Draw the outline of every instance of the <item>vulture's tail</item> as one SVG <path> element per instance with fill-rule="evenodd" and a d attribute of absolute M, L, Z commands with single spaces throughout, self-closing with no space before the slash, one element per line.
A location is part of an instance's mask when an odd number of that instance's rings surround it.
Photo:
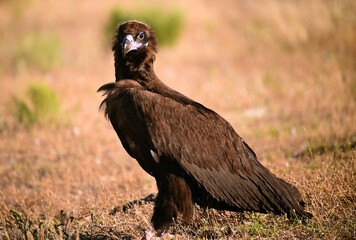
<path fill-rule="evenodd" d="M 305 203 L 302 199 L 302 195 L 296 187 L 282 179 L 278 178 L 262 165 L 257 159 L 256 155 L 253 151 L 247 144 L 248 143 L 243 142 L 246 148 L 246 151 L 250 159 L 254 159 L 254 161 L 258 167 L 256 173 L 259 177 L 259 179 L 264 179 L 263 185 L 265 189 L 275 189 L 270 194 L 265 196 L 267 198 L 274 198 L 274 200 L 270 199 L 266 199 L 269 203 L 269 210 L 279 214 L 287 213 L 288 218 L 311 218 L 313 215 L 310 213 L 305 211 Z M 261 182 L 257 185 L 262 184 Z"/>
<path fill-rule="evenodd" d="M 289 183 L 283 180 L 284 179 L 277 178 L 278 181 L 284 188 L 289 194 L 291 197 L 298 205 L 293 211 L 294 212 L 287 213 L 289 217 L 298 217 L 307 218 L 311 218 L 314 216 L 310 213 L 305 211 L 305 203 L 302 199 L 302 195 L 301 194 L 296 187 Z"/>

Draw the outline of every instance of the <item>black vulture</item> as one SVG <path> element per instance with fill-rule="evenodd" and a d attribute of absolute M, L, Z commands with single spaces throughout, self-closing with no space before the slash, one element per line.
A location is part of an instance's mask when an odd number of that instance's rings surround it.
<path fill-rule="evenodd" d="M 112 49 L 114 53 L 116 82 L 106 84 L 99 88 L 106 96 L 101 105 L 105 110 L 105 115 L 109 119 L 123 146 L 130 156 L 136 159 L 142 168 L 156 179 L 158 190 L 152 220 L 152 225 L 155 231 L 167 231 L 174 218 L 181 214 L 184 220 L 188 221 L 192 218 L 194 202 L 202 207 L 207 207 L 221 210 L 242 211 L 272 212 L 294 218 L 308 218 L 312 215 L 305 211 L 301 195 L 296 187 L 275 176 L 258 161 L 255 153 L 249 146 L 234 130 L 230 123 L 212 110 L 174 90 L 165 85 L 155 74 L 153 65 L 156 57 L 157 49 L 157 39 L 154 32 L 147 24 L 136 21 L 129 21 L 119 25 Z M 145 237 L 150 238 L 154 233 L 148 229 Z"/>

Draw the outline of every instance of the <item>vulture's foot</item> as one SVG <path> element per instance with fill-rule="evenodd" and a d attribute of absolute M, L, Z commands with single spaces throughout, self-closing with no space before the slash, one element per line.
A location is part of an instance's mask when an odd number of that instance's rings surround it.
<path fill-rule="evenodd" d="M 174 235 L 169 234 L 169 224 L 167 224 L 163 226 L 160 231 L 157 231 L 157 236 L 155 236 L 155 231 L 152 225 L 146 230 L 142 239 L 143 240 L 156 240 L 161 239 L 165 240 L 174 239 Z"/>

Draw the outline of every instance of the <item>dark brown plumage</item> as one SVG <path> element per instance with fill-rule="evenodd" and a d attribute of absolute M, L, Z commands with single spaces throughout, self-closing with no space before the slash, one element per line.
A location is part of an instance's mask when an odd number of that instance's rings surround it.
<path fill-rule="evenodd" d="M 186 220 L 190 221 L 193 211 L 193 203 L 212 208 L 236 211 L 244 211 L 273 212 L 277 214 L 286 214 L 290 217 L 308 217 L 312 215 L 304 211 L 304 207 L 300 193 L 294 186 L 276 177 L 258 161 L 254 152 L 234 130 L 230 124 L 215 112 L 173 90 L 160 81 L 154 72 L 153 65 L 157 48 L 157 40 L 155 34 L 147 24 L 134 21 L 130 21 L 120 25 L 113 45 L 116 82 L 104 85 L 97 91 L 105 91 L 106 97 L 102 103 L 105 108 L 105 113 L 119 137 L 123 146 L 131 157 L 135 158 L 144 170 L 156 178 L 158 190 L 152 222 L 155 230 L 160 230 L 181 213 Z"/>

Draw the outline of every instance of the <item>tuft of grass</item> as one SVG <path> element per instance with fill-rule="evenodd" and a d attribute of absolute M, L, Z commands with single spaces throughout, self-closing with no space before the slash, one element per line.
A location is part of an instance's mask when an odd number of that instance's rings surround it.
<path fill-rule="evenodd" d="M 54 35 L 35 33 L 26 36 L 18 42 L 14 50 L 12 57 L 12 62 L 16 69 L 23 68 L 30 68 L 38 70 L 45 72 L 49 71 L 50 69 L 60 62 L 60 42 L 58 38 Z"/>
<path fill-rule="evenodd" d="M 173 45 L 178 39 L 182 29 L 184 22 L 184 16 L 182 12 L 178 10 L 167 11 L 160 8 L 142 8 L 136 11 L 130 11 L 121 7 L 114 7 L 109 14 L 109 18 L 104 28 L 105 35 L 106 37 L 106 41 L 110 42 L 114 36 L 117 26 L 121 23 L 130 20 L 134 20 L 142 21 L 149 24 L 153 29 L 157 36 L 160 46 L 166 46 Z"/>
<path fill-rule="evenodd" d="M 311 143 L 309 138 L 307 138 L 307 144 L 306 148 L 301 151 L 294 154 L 294 157 L 304 157 L 308 156 L 313 160 L 315 155 L 319 155 L 327 153 L 336 156 L 346 152 L 354 150 L 356 147 L 356 136 L 352 136 L 349 138 L 331 141 L 332 140 L 324 140 L 320 142 L 315 143 Z"/>
<path fill-rule="evenodd" d="M 13 96 L 13 105 L 14 107 L 13 112 L 15 116 L 19 121 L 27 126 L 32 126 L 36 124 L 49 124 L 57 122 L 59 119 L 60 102 L 58 98 L 57 93 L 48 85 L 44 83 L 31 83 L 28 87 L 23 97 L 19 96 Z"/>
<path fill-rule="evenodd" d="M 276 138 L 279 136 L 279 130 L 278 129 L 274 127 L 270 127 L 268 130 L 268 134 L 273 137 Z"/>

